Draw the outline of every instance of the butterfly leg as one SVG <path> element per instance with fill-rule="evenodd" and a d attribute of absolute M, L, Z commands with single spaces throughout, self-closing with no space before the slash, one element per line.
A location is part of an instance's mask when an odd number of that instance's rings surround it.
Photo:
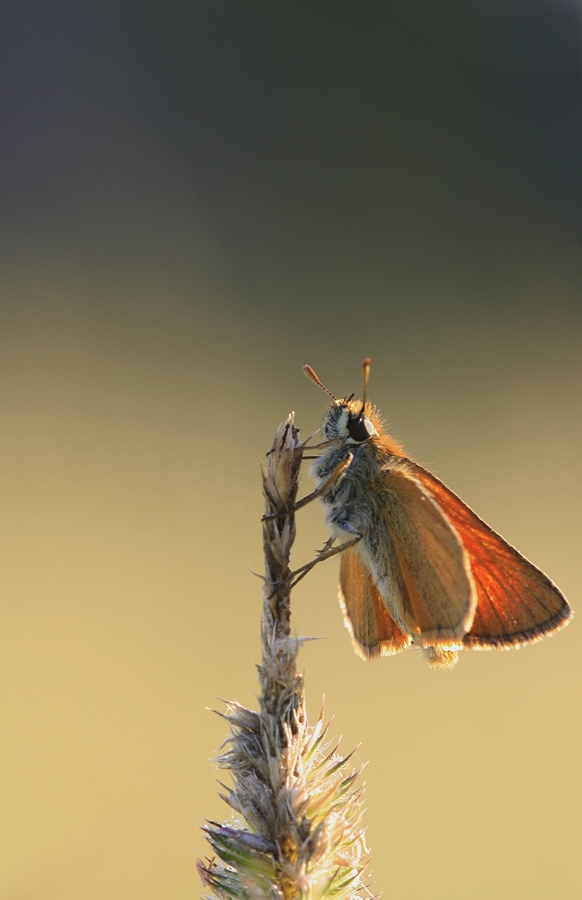
<path fill-rule="evenodd" d="M 328 491 L 343 474 L 352 462 L 353 458 L 353 454 L 349 451 L 345 458 L 340 461 L 323 483 L 315 490 L 298 501 L 295 505 L 294 510 L 296 511 L 315 499 L 324 496 Z"/>
<path fill-rule="evenodd" d="M 292 580 L 291 589 L 314 568 L 318 563 L 328 559 L 342 552 L 355 544 L 362 539 L 360 534 L 336 547 L 332 546 L 336 537 L 330 537 L 316 557 L 308 563 L 300 567 L 289 576 Z"/>
<path fill-rule="evenodd" d="M 332 485 L 340 478 L 351 463 L 353 459 L 353 455 L 350 451 L 345 458 L 340 462 L 330 474 L 323 484 L 311 493 L 307 495 L 293 505 L 294 512 L 316 499 L 325 495 Z M 262 521 L 279 517 L 280 513 L 263 514 Z"/>

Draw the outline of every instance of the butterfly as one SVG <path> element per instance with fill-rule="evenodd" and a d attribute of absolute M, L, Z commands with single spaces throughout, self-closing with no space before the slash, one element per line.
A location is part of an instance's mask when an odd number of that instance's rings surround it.
<path fill-rule="evenodd" d="M 564 596 L 552 581 L 482 520 L 436 476 L 407 457 L 401 447 L 385 431 L 377 410 L 365 399 L 371 360 L 364 360 L 364 400 L 338 399 L 325 387 L 309 365 L 303 372 L 333 399 L 322 419 L 322 451 L 309 470 L 326 513 L 326 523 L 333 540 L 341 540 L 339 597 L 345 621 L 357 653 L 365 659 L 395 654 L 412 645 L 421 649 L 430 665 L 449 669 L 457 663 L 459 649 L 513 648 L 535 641 L 567 625 L 573 613 Z"/>

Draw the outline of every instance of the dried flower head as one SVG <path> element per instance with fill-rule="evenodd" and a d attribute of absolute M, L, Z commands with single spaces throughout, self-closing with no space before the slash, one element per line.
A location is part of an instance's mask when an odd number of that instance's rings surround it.
<path fill-rule="evenodd" d="M 338 900 L 371 897 L 367 881 L 368 854 L 362 824 L 362 787 L 356 784 L 358 774 L 348 757 L 342 757 L 330 742 L 322 711 L 314 727 L 307 722 L 303 679 L 297 670 L 297 655 L 302 641 L 290 634 L 290 601 L 293 576 L 290 567 L 290 554 L 295 535 L 295 505 L 303 446 L 292 414 L 277 431 L 263 476 L 265 515 L 262 522 L 265 563 L 264 595 L 261 626 L 262 662 L 259 668 L 260 706 L 258 713 L 231 702 L 224 716 L 232 733 L 217 764 L 230 772 L 233 784 L 222 797 L 236 815 L 228 825 L 209 822 L 204 830 L 216 857 L 197 866 L 203 882 L 217 898 L 249 899 L 268 898 L 317 900 L 332 896 Z"/>

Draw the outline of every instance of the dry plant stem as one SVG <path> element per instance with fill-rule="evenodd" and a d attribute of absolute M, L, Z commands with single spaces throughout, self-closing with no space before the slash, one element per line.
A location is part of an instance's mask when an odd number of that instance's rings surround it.
<path fill-rule="evenodd" d="M 296 532 L 295 519 L 295 507 L 302 454 L 302 446 L 298 431 L 291 417 L 276 433 L 272 449 L 267 458 L 267 468 L 263 473 L 263 491 L 265 503 L 265 515 L 263 519 L 263 545 L 265 561 L 265 578 L 261 633 L 263 660 L 258 672 L 261 689 L 261 711 L 291 726 L 295 714 L 304 715 L 303 683 L 295 668 L 299 642 L 290 639 L 290 610 L 291 584 L 290 555 Z"/>
<path fill-rule="evenodd" d="M 315 726 L 308 725 L 303 680 L 297 669 L 297 654 L 302 641 L 290 632 L 290 601 L 292 585 L 290 554 L 295 535 L 295 507 L 303 445 L 292 414 L 276 433 L 263 476 L 264 509 L 263 532 L 265 575 L 261 626 L 262 660 L 259 670 L 260 712 L 248 710 L 236 703 L 229 703 L 225 717 L 232 731 L 226 750 L 217 762 L 232 775 L 233 785 L 223 797 L 239 818 L 226 826 L 210 822 L 204 830 L 218 859 L 197 863 L 201 879 L 220 900 L 295 900 L 321 900 L 326 897 L 341 900 L 371 897 L 365 880 L 368 858 L 361 820 L 361 788 L 354 785 L 358 772 L 344 770 L 349 758 L 340 758 L 335 747 L 329 749 L 322 713 Z"/>

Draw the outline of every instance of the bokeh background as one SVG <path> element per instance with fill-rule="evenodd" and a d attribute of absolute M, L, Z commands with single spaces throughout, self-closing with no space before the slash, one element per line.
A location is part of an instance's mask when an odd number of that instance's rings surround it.
<path fill-rule="evenodd" d="M 580 608 L 582 221 L 580 7 L 565 0 L 421 0 L 384 3 L 86 2 L 23 0 L 0 9 L 0 407 L 1 411 L 0 896 L 5 900 L 175 900 L 202 895 L 194 860 L 207 852 L 200 825 L 227 817 L 210 760 L 225 737 L 224 721 L 205 710 L 231 698 L 255 706 L 261 591 L 249 568 L 261 570 L 259 463 L 279 422 L 294 408 L 304 436 L 317 429 L 326 400 L 299 370 L 308 361 L 335 394 L 359 393 L 363 356 L 373 357 L 370 392 L 400 440 L 559 584 Z M 516 653 L 465 653 L 453 674 L 432 672 L 414 652 L 366 665 L 354 655 L 337 606 L 335 561 L 319 567 L 294 593 L 293 623 L 298 634 L 323 637 L 301 651 L 310 711 L 316 717 L 324 694 L 333 729 L 367 766 L 367 822 L 376 891 L 398 898 L 579 898 L 581 878 L 582 655 L 578 620 L 556 637 Z M 307 561 L 324 538 L 319 508 L 302 510 L 295 563 Z"/>

